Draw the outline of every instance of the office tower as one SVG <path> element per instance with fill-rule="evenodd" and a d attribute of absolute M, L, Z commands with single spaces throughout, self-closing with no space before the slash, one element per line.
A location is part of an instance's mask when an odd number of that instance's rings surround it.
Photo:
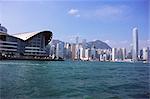
<path fill-rule="evenodd" d="M 82 48 L 82 54 L 81 54 L 83 59 L 84 57 L 85 59 L 85 55 L 86 43 L 86 39 L 83 39 L 82 42 L 82 46 L 83 50 Z"/>
<path fill-rule="evenodd" d="M 69 59 L 71 58 L 71 44 L 69 43 L 65 43 L 64 52 L 64 58 Z"/>
<path fill-rule="evenodd" d="M 139 57 L 142 61 L 143 57 L 143 49 L 140 49 L 139 53 Z"/>
<path fill-rule="evenodd" d="M 86 48 L 86 39 L 83 39 L 82 42 L 82 47 L 85 48 Z"/>
<path fill-rule="evenodd" d="M 57 42 L 56 51 L 56 55 L 57 59 L 62 58 L 64 58 L 64 43 L 60 42 L 58 44 Z"/>
<path fill-rule="evenodd" d="M 145 47 L 147 48 L 143 48 L 143 60 L 148 61 L 149 61 L 150 56 L 149 55 L 149 47 Z"/>
<path fill-rule="evenodd" d="M 75 59 L 77 59 L 78 61 L 79 57 L 79 37 L 77 35 L 76 40 L 76 50 Z"/>
<path fill-rule="evenodd" d="M 119 60 L 123 60 L 123 55 L 122 50 L 123 49 L 119 48 L 117 50 L 117 59 Z"/>
<path fill-rule="evenodd" d="M 112 48 L 112 61 L 116 61 L 118 55 L 117 54 L 117 48 Z"/>
<path fill-rule="evenodd" d="M 96 57 L 96 51 L 95 46 L 92 46 L 91 51 L 90 55 L 91 53 L 90 57 L 91 55 L 91 59 L 95 59 Z"/>
<path fill-rule="evenodd" d="M 71 51 L 72 55 L 71 56 L 74 61 L 76 54 L 76 44 L 71 44 Z"/>
<path fill-rule="evenodd" d="M 133 36 L 133 40 L 132 45 L 133 43 L 132 54 L 132 60 L 134 61 L 138 61 L 138 29 L 137 28 L 133 28 L 133 32 L 132 30 Z"/>
<path fill-rule="evenodd" d="M 123 60 L 127 59 L 126 58 L 126 48 L 122 48 L 122 50 Z"/>
<path fill-rule="evenodd" d="M 56 54 L 56 49 L 55 45 L 51 44 L 53 45 L 50 45 L 50 55 L 53 57 L 51 58 L 55 58 Z"/>
<path fill-rule="evenodd" d="M 79 42 L 79 37 L 77 35 L 76 39 L 76 43 L 78 46 Z"/>
<path fill-rule="evenodd" d="M 88 60 L 89 60 L 90 54 L 90 49 L 85 49 L 85 59 Z"/>
<path fill-rule="evenodd" d="M 80 59 L 83 60 L 84 58 L 84 56 L 85 52 L 83 47 L 82 46 L 79 48 L 80 52 Z"/>

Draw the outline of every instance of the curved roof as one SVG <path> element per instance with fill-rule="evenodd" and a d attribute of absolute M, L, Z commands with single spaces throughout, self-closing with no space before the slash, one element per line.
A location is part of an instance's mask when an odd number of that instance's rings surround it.
<path fill-rule="evenodd" d="M 19 38 L 25 41 L 34 36 L 41 33 L 50 33 L 52 37 L 52 32 L 50 31 L 37 31 L 35 32 L 28 32 L 22 33 L 12 34 L 12 36 Z M 51 38 L 51 37 L 50 36 L 50 38 Z"/>

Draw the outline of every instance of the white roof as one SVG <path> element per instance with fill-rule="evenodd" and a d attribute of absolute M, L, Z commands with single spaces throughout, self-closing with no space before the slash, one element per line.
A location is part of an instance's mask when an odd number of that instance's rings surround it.
<path fill-rule="evenodd" d="M 38 31 L 36 32 L 28 32 L 15 34 L 12 34 L 13 36 L 21 39 L 25 41 L 26 40 L 39 33 L 43 31 Z"/>

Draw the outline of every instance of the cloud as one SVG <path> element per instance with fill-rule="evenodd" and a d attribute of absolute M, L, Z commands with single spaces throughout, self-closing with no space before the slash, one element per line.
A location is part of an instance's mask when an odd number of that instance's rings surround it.
<path fill-rule="evenodd" d="M 116 7 L 112 6 L 105 6 L 101 7 L 101 8 L 96 10 L 96 15 L 99 16 L 106 17 L 104 16 L 109 16 L 112 15 L 110 16 L 117 15 L 118 15 L 122 13 L 123 12 L 121 8 Z"/>
<path fill-rule="evenodd" d="M 68 11 L 68 14 L 75 17 L 80 17 L 82 16 L 83 18 L 92 19 L 99 19 L 104 21 L 107 20 L 105 21 L 112 20 L 125 20 L 130 18 L 132 14 L 131 15 L 131 10 L 129 6 L 123 5 L 102 5 L 104 6 L 100 6 L 92 9 L 83 9 L 80 11 L 77 9 L 73 8 Z"/>
<path fill-rule="evenodd" d="M 106 19 L 113 19 L 124 18 L 128 16 L 129 11 L 129 7 L 124 5 L 116 6 L 104 5 L 106 6 L 101 6 L 100 8 L 96 9 L 94 13 L 96 13 L 94 15 L 99 18 Z"/>
<path fill-rule="evenodd" d="M 68 12 L 69 15 L 77 17 L 80 17 L 79 10 L 77 9 L 70 9 Z"/>
<path fill-rule="evenodd" d="M 95 7 L 91 9 L 81 9 L 80 14 L 82 17 L 83 18 L 97 20 L 97 19 L 103 21 L 117 20 L 121 21 L 119 20 L 127 20 L 131 18 L 132 17 L 132 13 L 131 13 L 132 11 L 130 7 L 126 5 L 103 5 L 101 6 Z"/>

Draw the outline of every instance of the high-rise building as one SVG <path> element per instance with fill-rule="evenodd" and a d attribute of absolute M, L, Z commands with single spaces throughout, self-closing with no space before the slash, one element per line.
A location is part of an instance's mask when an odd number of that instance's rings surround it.
<path fill-rule="evenodd" d="M 55 58 L 56 54 L 56 49 L 55 45 L 51 44 L 53 45 L 50 45 L 50 54 L 53 59 Z"/>
<path fill-rule="evenodd" d="M 132 54 L 132 60 L 134 61 L 138 61 L 138 29 L 137 28 L 133 28 L 132 32 L 133 36 L 133 40 L 132 45 L 133 43 Z"/>
<path fill-rule="evenodd" d="M 112 48 L 112 61 L 116 61 L 118 55 L 117 54 L 117 48 Z"/>
<path fill-rule="evenodd" d="M 126 54 L 126 48 L 122 48 L 122 50 L 123 60 L 125 60 L 127 55 Z"/>
<path fill-rule="evenodd" d="M 86 39 L 83 39 L 82 42 L 82 47 L 85 48 L 86 48 Z"/>
<path fill-rule="evenodd" d="M 123 60 L 123 55 L 122 48 L 118 48 L 117 51 L 117 59 L 119 60 Z"/>
<path fill-rule="evenodd" d="M 57 42 L 56 51 L 56 55 L 57 59 L 62 58 L 64 58 L 64 43 L 60 42 L 58 44 Z"/>
<path fill-rule="evenodd" d="M 69 43 L 65 43 L 64 52 L 64 58 L 69 59 L 71 58 L 71 44 Z"/>
<path fill-rule="evenodd" d="M 149 47 L 145 48 L 143 48 L 143 60 L 148 61 L 149 61 L 150 56 L 149 55 Z"/>
<path fill-rule="evenodd" d="M 80 52 L 80 59 L 83 60 L 85 55 L 85 51 L 83 47 L 82 46 L 79 48 Z"/>
<path fill-rule="evenodd" d="M 85 49 L 85 59 L 88 60 L 89 60 L 90 54 L 90 49 Z"/>
<path fill-rule="evenodd" d="M 74 61 L 76 54 L 76 44 L 71 44 L 71 51 L 72 55 L 71 56 Z"/>
<path fill-rule="evenodd" d="M 76 44 L 79 44 L 79 37 L 77 35 L 76 40 Z"/>
<path fill-rule="evenodd" d="M 86 39 L 83 39 L 82 42 L 82 48 L 79 48 L 83 51 L 81 52 L 80 50 L 80 53 L 83 53 L 79 55 L 83 58 L 85 58 L 85 54 L 86 44 Z"/>
<path fill-rule="evenodd" d="M 90 55 L 91 53 L 90 58 L 93 60 L 95 60 L 96 56 L 96 50 L 94 44 L 91 49 L 91 51 Z"/>
<path fill-rule="evenodd" d="M 79 53 L 80 55 L 79 50 L 79 37 L 77 35 L 76 40 L 76 49 L 75 54 L 76 52 L 75 56 L 75 60 L 76 58 L 78 61 L 79 57 Z"/>

